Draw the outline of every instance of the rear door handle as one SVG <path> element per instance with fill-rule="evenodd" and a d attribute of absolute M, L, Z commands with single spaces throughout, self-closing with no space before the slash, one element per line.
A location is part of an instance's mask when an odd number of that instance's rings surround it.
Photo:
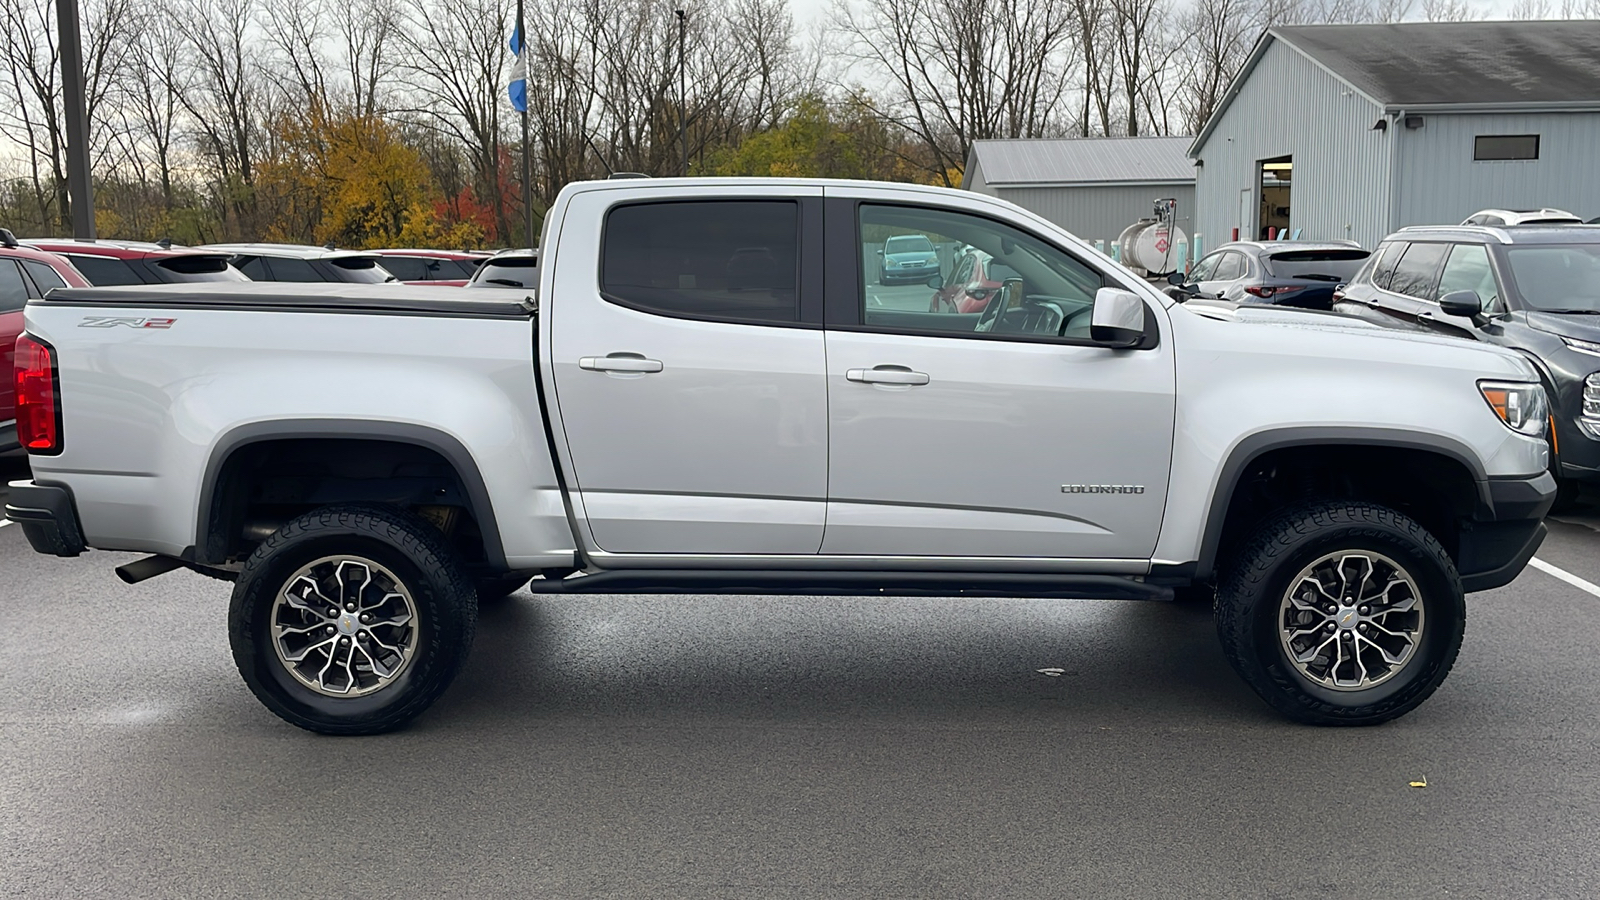
<path fill-rule="evenodd" d="M 846 375 L 847 380 L 861 383 L 903 385 L 927 385 L 931 378 L 925 373 L 912 371 L 908 367 L 892 365 L 880 365 L 871 369 L 855 368 L 847 370 Z"/>
<path fill-rule="evenodd" d="M 578 364 L 581 369 L 602 372 L 648 373 L 663 372 L 664 366 L 661 361 L 647 358 L 635 353 L 613 353 L 603 357 L 581 357 Z"/>
<path fill-rule="evenodd" d="M 1435 315 L 1430 311 L 1425 310 L 1417 313 L 1418 320 L 1431 321 L 1435 320 Z"/>

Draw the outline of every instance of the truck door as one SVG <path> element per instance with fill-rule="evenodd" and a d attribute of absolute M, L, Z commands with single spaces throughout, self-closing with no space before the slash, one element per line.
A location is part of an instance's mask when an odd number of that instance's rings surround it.
<path fill-rule="evenodd" d="M 825 358 L 820 321 L 820 273 L 804 264 L 802 234 L 821 230 L 820 189 L 797 189 L 777 198 L 765 187 L 760 199 L 699 189 L 692 198 L 663 200 L 660 193 L 612 187 L 575 196 L 544 262 L 553 268 L 553 294 L 544 304 L 554 395 L 558 449 L 574 481 L 574 499 L 598 552 L 629 554 L 816 554 L 822 541 L 827 477 Z M 820 243 L 812 239 L 805 249 L 820 257 Z"/>
<path fill-rule="evenodd" d="M 823 555 L 1149 559 L 1159 532 L 1167 492 L 1174 427 L 1174 362 L 1169 339 L 1149 349 L 1114 351 L 1088 339 L 1093 297 L 1108 280 L 1095 265 L 1033 234 L 973 212 L 836 198 L 829 189 L 827 285 L 830 487 Z M 957 242 L 991 255 L 990 278 L 1003 284 L 983 310 L 929 312 L 927 285 L 908 285 L 899 299 L 886 287 L 870 285 L 835 260 L 860 258 L 860 246 L 900 234 L 924 234 L 937 245 Z"/>

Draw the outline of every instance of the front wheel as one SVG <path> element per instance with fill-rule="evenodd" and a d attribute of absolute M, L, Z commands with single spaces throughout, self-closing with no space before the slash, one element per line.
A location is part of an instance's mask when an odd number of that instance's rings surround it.
<path fill-rule="evenodd" d="M 236 665 L 252 693 L 276 715 L 302 728 L 326 734 L 375 734 L 399 728 L 424 711 L 447 687 L 463 663 L 472 642 L 476 616 L 476 587 L 438 531 L 424 520 L 399 510 L 373 506 L 334 506 L 308 513 L 286 524 L 258 546 L 247 561 L 236 584 L 230 606 L 229 634 Z"/>
<path fill-rule="evenodd" d="M 1316 725 L 1373 725 L 1404 715 L 1425 701 L 1446 678 L 1462 643 L 1465 615 L 1463 593 L 1456 567 L 1436 539 L 1417 523 L 1393 510 L 1368 503 L 1315 504 L 1284 514 L 1262 526 L 1244 546 L 1218 588 L 1216 624 L 1225 653 L 1237 672 L 1269 705 L 1293 720 Z"/>

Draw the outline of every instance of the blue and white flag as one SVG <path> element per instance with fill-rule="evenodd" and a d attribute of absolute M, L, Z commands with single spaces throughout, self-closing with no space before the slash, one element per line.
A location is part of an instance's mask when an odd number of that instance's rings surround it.
<path fill-rule="evenodd" d="M 519 112 L 527 112 L 527 72 L 525 54 L 522 53 L 522 39 L 520 22 L 509 40 L 510 49 L 516 56 L 516 61 L 513 66 L 508 91 L 512 105 Z"/>

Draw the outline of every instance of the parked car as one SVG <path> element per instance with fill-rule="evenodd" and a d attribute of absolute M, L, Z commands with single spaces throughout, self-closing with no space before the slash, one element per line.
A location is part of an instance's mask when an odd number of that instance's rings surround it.
<path fill-rule="evenodd" d="M 1472 226 L 1406 228 L 1384 239 L 1370 262 L 1344 289 L 1335 309 L 1392 328 L 1457 337 L 1514 349 L 1536 365 L 1552 404 L 1553 423 L 1551 469 L 1560 482 L 1562 502 L 1573 500 L 1581 483 L 1600 484 L 1600 230 L 1587 225 L 1523 226 L 1512 228 Z"/>
<path fill-rule="evenodd" d="M 302 245 L 265 243 L 206 245 L 200 248 L 228 254 L 233 264 L 252 281 L 287 282 L 381 283 L 395 281 L 395 277 L 380 264 L 380 256 L 375 253 Z"/>
<path fill-rule="evenodd" d="M 418 249 L 381 249 L 372 251 L 379 256 L 381 266 L 401 282 L 411 284 L 430 284 L 440 286 L 465 286 L 488 255 L 474 252 Z"/>
<path fill-rule="evenodd" d="M 1583 224 L 1583 219 L 1569 212 L 1553 208 L 1543 208 L 1530 210 L 1486 209 L 1474 214 L 1463 221 L 1461 225 L 1494 226 L 1509 226 L 1535 224 Z"/>
<path fill-rule="evenodd" d="M 228 633 L 242 679 L 270 711 L 303 728 L 342 735 L 390 731 L 423 712 L 447 687 L 471 647 L 478 600 L 519 586 L 536 593 L 1019 594 L 1166 599 L 1211 585 L 1224 655 L 1267 704 L 1294 720 L 1331 726 L 1381 723 L 1420 705 L 1446 677 L 1462 643 L 1467 593 L 1509 584 L 1537 550 L 1554 490 L 1539 373 L 1527 356 L 1498 347 L 1403 334 L 1329 314 L 1255 307 L 1224 318 L 1185 308 L 1061 228 L 1002 200 L 967 191 L 831 180 L 639 180 L 569 183 L 552 203 L 536 309 L 521 291 L 447 291 L 401 286 L 255 284 L 59 291 L 27 308 L 23 344 L 38 362 L 36 382 L 63 388 L 35 400 L 37 420 L 58 425 L 31 450 L 34 481 L 14 483 L 5 507 L 38 552 L 74 556 L 91 547 L 155 554 L 119 568 L 130 583 L 184 566 L 234 581 Z M 873 305 L 872 236 L 921 223 L 1016 271 L 977 314 Z M 110 301 L 167 327 L 81 328 Z M 822 242 L 805 229 L 828 201 L 851 212 Z M 99 629 L 115 640 L 118 617 L 102 612 Z"/>
<path fill-rule="evenodd" d="M 1276 241 L 1241 241 L 1224 244 L 1198 261 L 1188 274 L 1174 273 L 1167 280 L 1188 296 L 1250 304 L 1265 304 L 1324 310 L 1331 308 L 1336 287 L 1351 278 L 1371 254 L 1348 242 Z"/>
<path fill-rule="evenodd" d="M 470 288 L 533 288 L 537 286 L 539 253 L 537 249 L 510 249 L 497 252 L 481 263 L 466 286 Z"/>
<path fill-rule="evenodd" d="M 878 253 L 882 265 L 879 283 L 884 285 L 925 282 L 931 277 L 939 274 L 940 268 L 936 250 L 929 238 L 921 234 L 908 234 L 888 237 Z"/>
<path fill-rule="evenodd" d="M 57 287 L 86 287 L 90 285 L 63 257 L 22 246 L 8 229 L 0 229 L 0 454 L 17 450 L 15 379 L 13 375 L 15 344 L 23 329 L 23 309 L 29 299 L 42 298 L 46 292 Z"/>
<path fill-rule="evenodd" d="M 245 281 L 247 277 L 230 265 L 228 255 L 194 248 L 178 247 L 165 242 L 156 243 L 108 240 L 83 241 L 50 239 L 34 239 L 23 242 L 29 246 L 64 256 L 94 287 L 145 284 Z"/>

